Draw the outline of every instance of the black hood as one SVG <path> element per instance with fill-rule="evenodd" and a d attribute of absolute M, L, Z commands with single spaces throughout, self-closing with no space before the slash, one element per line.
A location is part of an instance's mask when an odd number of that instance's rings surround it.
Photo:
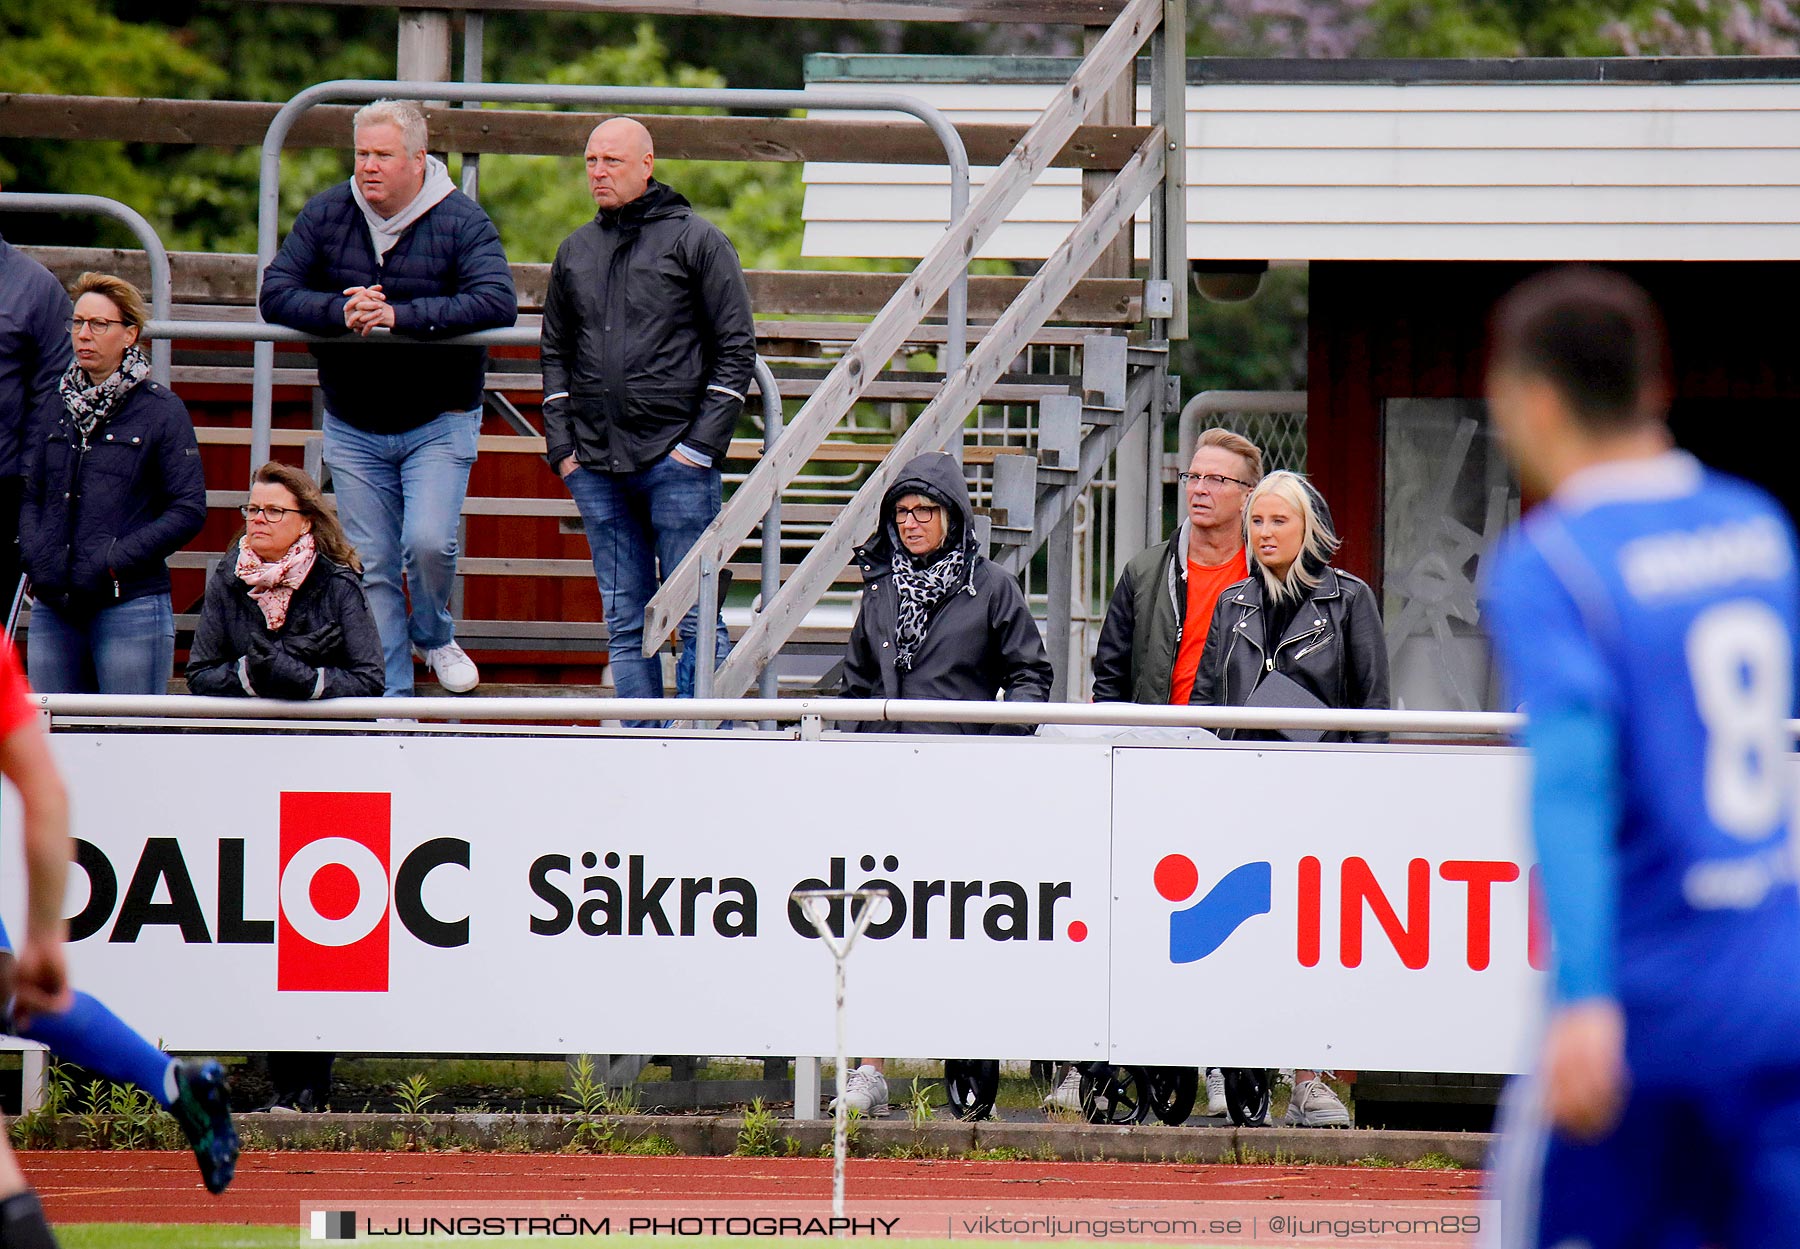
<path fill-rule="evenodd" d="M 637 198 L 615 209 L 598 209 L 596 217 L 601 227 L 607 229 L 635 229 L 651 221 L 691 214 L 691 206 L 684 196 L 652 178 L 648 182 L 645 192 Z"/>
<path fill-rule="evenodd" d="M 909 494 L 919 494 L 933 499 L 948 510 L 944 550 L 959 545 L 974 554 L 973 511 L 963 467 L 951 454 L 933 451 L 917 457 L 907 464 L 896 481 L 883 496 L 876 532 L 862 552 L 867 561 L 890 565 L 896 552 L 903 550 L 893 518 L 894 509 L 899 500 Z"/>
<path fill-rule="evenodd" d="M 1335 536 L 1337 532 L 1329 506 L 1322 494 L 1311 482 L 1309 478 L 1302 477 L 1301 481 L 1324 529 Z M 1302 566 L 1306 573 L 1314 577 L 1319 577 L 1330 564 L 1330 559 L 1320 559 L 1310 551 L 1302 550 Z"/>

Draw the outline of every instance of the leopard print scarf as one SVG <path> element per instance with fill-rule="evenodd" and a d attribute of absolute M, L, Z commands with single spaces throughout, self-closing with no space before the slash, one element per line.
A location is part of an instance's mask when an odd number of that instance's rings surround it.
<path fill-rule="evenodd" d="M 898 619 L 895 642 L 897 671 L 904 673 L 912 670 L 918 650 L 922 646 L 932 611 L 940 604 L 962 589 L 967 570 L 967 556 L 962 544 L 946 545 L 916 561 L 896 540 L 892 570 L 898 598 Z"/>

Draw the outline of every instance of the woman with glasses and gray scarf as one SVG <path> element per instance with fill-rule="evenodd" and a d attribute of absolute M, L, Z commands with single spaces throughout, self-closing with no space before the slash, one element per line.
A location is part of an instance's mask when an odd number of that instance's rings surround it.
<path fill-rule="evenodd" d="M 862 604 L 851 634 L 843 671 L 842 696 L 860 698 L 992 701 L 1002 691 L 1009 702 L 1047 702 L 1053 671 L 1018 582 L 979 553 L 972 526 L 972 509 L 961 465 L 948 454 L 930 453 L 911 460 L 883 500 L 876 537 L 856 553 L 865 583 Z M 914 733 L 1031 733 L 1031 727 L 964 723 L 899 723 L 864 727 Z"/>
<path fill-rule="evenodd" d="M 174 627 L 167 560 L 200 531 L 207 505 L 197 442 L 186 408 L 171 391 L 149 379 L 149 364 L 138 338 L 148 318 L 143 295 L 130 283 L 115 276 L 85 272 L 76 283 L 71 331 L 74 360 L 60 381 L 61 412 L 26 435 L 21 552 L 34 597 L 27 644 L 28 678 L 37 692 L 166 693 L 173 667 Z"/>

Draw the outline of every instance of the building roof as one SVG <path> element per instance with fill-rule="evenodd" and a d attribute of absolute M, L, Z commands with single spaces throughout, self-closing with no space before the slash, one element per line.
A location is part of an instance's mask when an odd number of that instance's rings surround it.
<path fill-rule="evenodd" d="M 1617 58 L 1554 60 L 1396 61 L 1199 60 L 1188 63 L 1188 254 L 1222 259 L 1615 260 L 1800 259 L 1800 61 L 1788 58 Z M 805 254 L 920 256 L 943 229 L 948 203 L 947 173 L 942 167 L 811 163 L 806 166 Z M 809 57 L 808 82 L 917 94 L 959 121 L 1032 121 L 1077 62 L 1065 58 Z M 1044 258 L 1079 217 L 1080 171 L 1049 169 L 981 252 L 988 257 Z M 1139 218 L 1139 255 L 1147 254 L 1147 219 Z M 1149 115 L 1148 88 L 1139 87 L 1139 120 Z"/>

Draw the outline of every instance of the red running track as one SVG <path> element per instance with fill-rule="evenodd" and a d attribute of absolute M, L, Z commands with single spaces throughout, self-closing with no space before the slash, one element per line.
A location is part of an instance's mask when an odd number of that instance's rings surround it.
<path fill-rule="evenodd" d="M 678 1201 L 830 1199 L 830 1160 L 693 1157 L 651 1158 L 549 1154 L 357 1153 L 270 1152 L 245 1154 L 232 1190 L 215 1199 L 200 1186 L 191 1156 L 173 1152 L 25 1152 L 22 1161 L 53 1222 L 226 1223 L 297 1226 L 302 1203 L 349 1205 L 357 1201 L 470 1201 L 498 1198 L 513 1203 L 632 1198 Z M 1480 1196 L 1481 1172 L 1341 1167 L 1096 1163 L 851 1160 L 848 1176 L 850 1198 L 1030 1202 L 1094 1199 L 1208 1201 L 1412 1201 L 1472 1200 Z"/>

